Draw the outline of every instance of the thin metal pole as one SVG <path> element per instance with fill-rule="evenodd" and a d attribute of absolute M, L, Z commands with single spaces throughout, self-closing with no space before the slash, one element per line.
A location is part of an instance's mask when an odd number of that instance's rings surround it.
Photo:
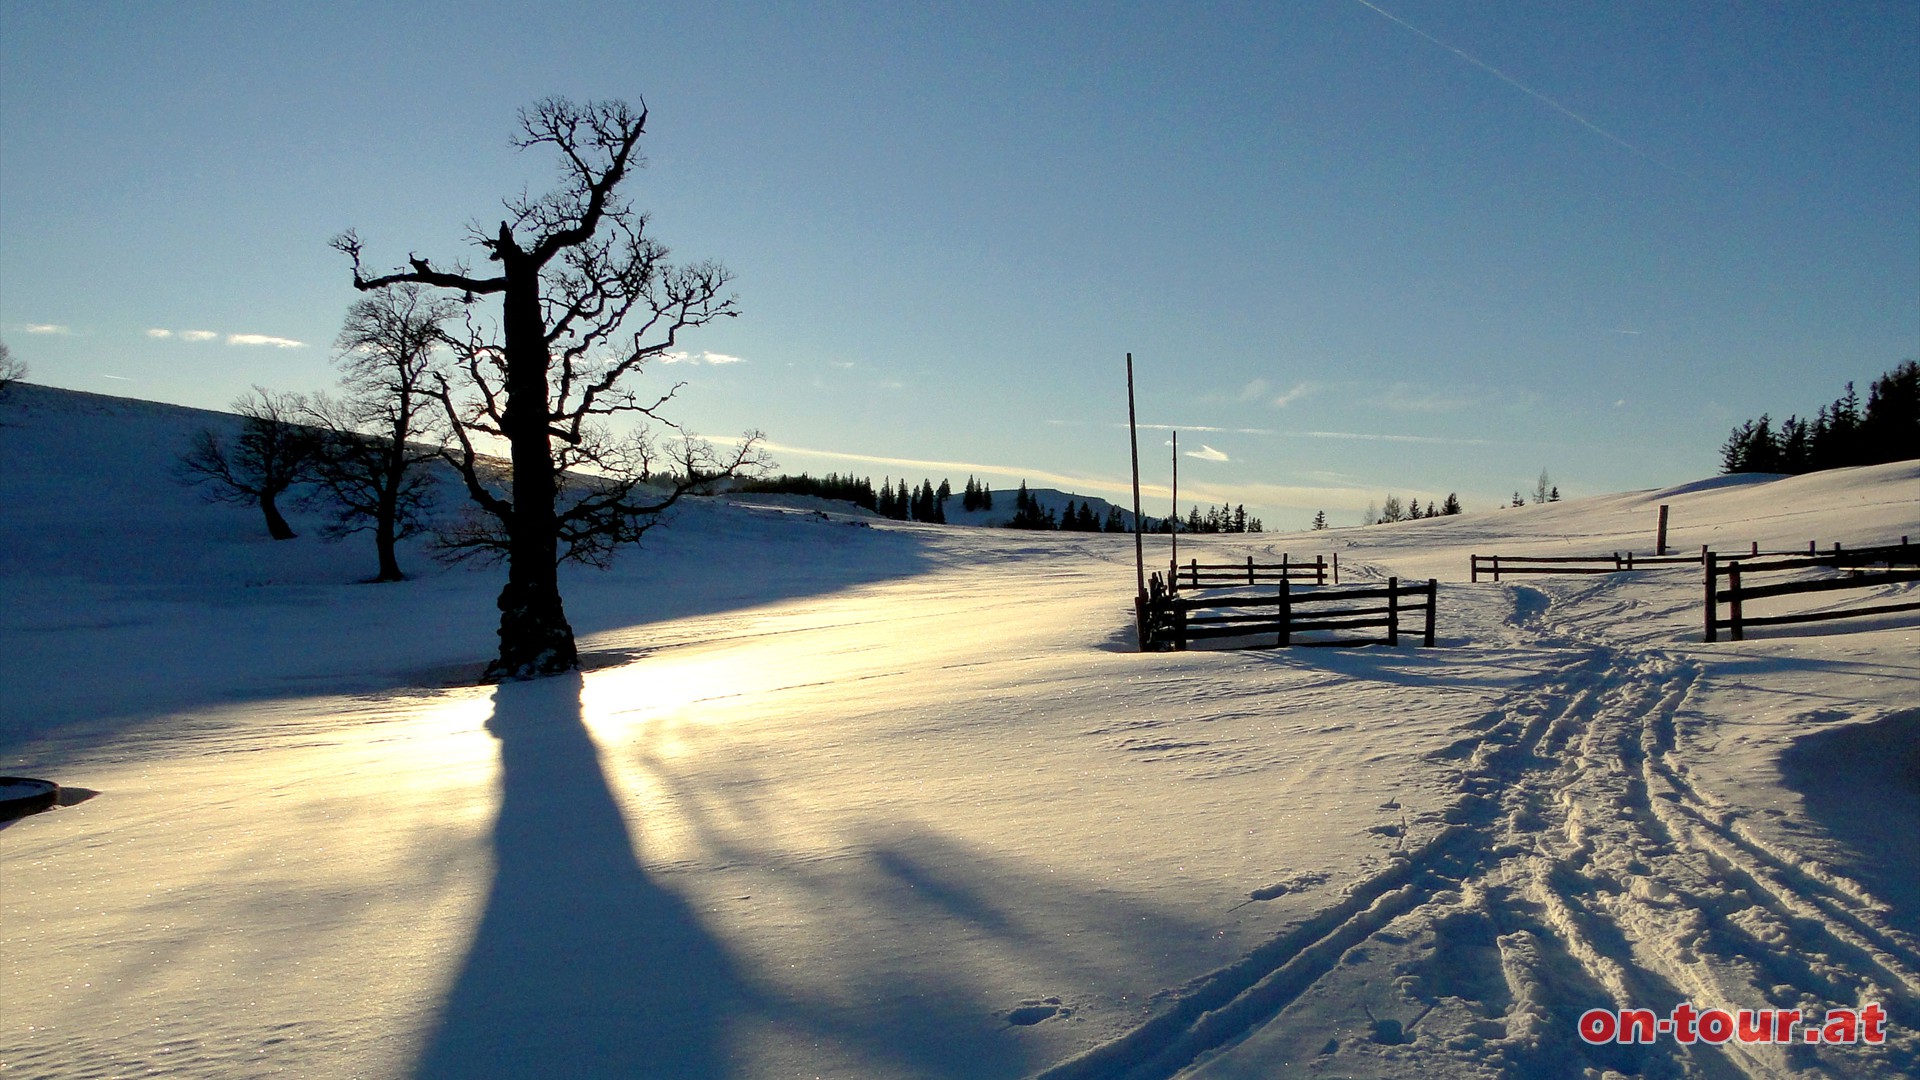
<path fill-rule="evenodd" d="M 1178 434 L 1175 430 L 1172 434 L 1172 512 L 1170 533 L 1172 545 L 1171 565 L 1173 569 L 1173 574 L 1177 579 L 1178 553 L 1178 534 L 1180 522 L 1178 507 Z"/>
<path fill-rule="evenodd" d="M 1136 546 L 1137 595 L 1144 598 L 1146 594 L 1146 584 L 1144 571 L 1143 522 L 1141 509 L 1139 459 L 1132 356 L 1130 352 L 1126 355 L 1129 420 L 1133 485 L 1133 511 L 1135 516 L 1134 535 Z"/>

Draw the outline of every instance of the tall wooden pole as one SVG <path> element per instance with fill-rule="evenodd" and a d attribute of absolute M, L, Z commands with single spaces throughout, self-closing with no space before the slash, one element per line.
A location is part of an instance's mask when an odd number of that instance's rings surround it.
<path fill-rule="evenodd" d="M 1130 351 L 1126 356 L 1130 440 L 1131 446 L 1133 487 L 1134 536 L 1136 544 L 1137 597 L 1145 598 L 1146 592 L 1143 547 L 1138 444 L 1132 357 Z"/>

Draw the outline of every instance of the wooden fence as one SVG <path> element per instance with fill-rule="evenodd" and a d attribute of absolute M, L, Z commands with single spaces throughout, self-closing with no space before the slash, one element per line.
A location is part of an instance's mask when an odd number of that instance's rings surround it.
<path fill-rule="evenodd" d="M 1712 555 L 1724 562 L 1730 559 L 1776 558 L 1789 561 L 1765 569 L 1800 568 L 1809 566 L 1860 565 L 1885 562 L 1890 553 L 1896 556 L 1909 549 L 1908 537 L 1903 536 L 1899 544 L 1847 549 L 1837 542 L 1825 550 L 1810 540 L 1806 549 L 1762 551 L 1754 541 L 1746 553 L 1718 553 L 1703 545 L 1698 553 L 1683 555 L 1638 555 L 1630 551 L 1594 556 L 1536 556 L 1470 555 L 1470 581 L 1478 582 L 1484 573 L 1497 583 L 1504 576 L 1544 574 L 1606 574 L 1679 565 L 1704 565 Z M 1749 572 L 1760 567 L 1748 566 Z"/>
<path fill-rule="evenodd" d="M 1284 552 L 1279 563 L 1256 563 L 1251 555 L 1242 563 L 1201 564 L 1192 559 L 1186 566 L 1170 565 L 1170 581 L 1172 591 L 1241 585 L 1277 584 L 1283 581 L 1320 585 L 1328 584 L 1329 564 L 1325 555 L 1315 556 L 1313 562 L 1294 561 Z M 1332 584 L 1339 584 L 1338 553 L 1331 561 Z"/>
<path fill-rule="evenodd" d="M 1607 555 L 1585 556 L 1536 557 L 1532 556 L 1470 555 L 1470 581 L 1477 583 L 1483 573 L 1490 574 L 1493 581 L 1498 582 L 1502 576 L 1545 574 L 1594 574 L 1613 573 L 1675 565 L 1699 565 L 1703 560 L 1703 554 L 1656 556 L 1616 552 Z"/>
<path fill-rule="evenodd" d="M 1744 640 L 1744 629 L 1750 627 L 1829 621 L 1920 610 L 1920 600 L 1765 616 L 1749 616 L 1745 609 L 1749 602 L 1775 597 L 1837 591 L 1849 591 L 1920 580 L 1920 569 L 1895 569 L 1899 566 L 1920 566 L 1920 551 L 1903 536 L 1900 544 L 1848 549 L 1836 544 L 1830 552 L 1820 552 L 1811 545 L 1808 553 L 1770 553 L 1724 556 L 1709 551 L 1705 556 L 1705 641 L 1717 642 L 1720 629 L 1727 629 L 1731 641 Z M 1846 576 L 1752 584 L 1752 576 L 1813 569 L 1846 570 Z M 1727 618 L 1719 617 L 1722 604 L 1727 608 Z M 1886 567 L 1879 572 L 1865 569 L 1877 565 Z"/>
<path fill-rule="evenodd" d="M 1432 578 L 1421 584 L 1402 585 L 1396 577 L 1384 584 L 1295 590 L 1292 581 L 1282 578 L 1273 593 L 1198 597 L 1168 590 L 1156 572 L 1147 595 L 1140 600 L 1140 637 L 1142 650 L 1167 647 L 1183 651 L 1195 640 L 1272 637 L 1272 647 L 1319 646 L 1398 645 L 1403 634 L 1418 633 L 1423 646 L 1434 645 L 1437 586 Z M 1318 631 L 1377 630 L 1382 634 L 1374 637 L 1300 641 L 1294 635 Z"/>

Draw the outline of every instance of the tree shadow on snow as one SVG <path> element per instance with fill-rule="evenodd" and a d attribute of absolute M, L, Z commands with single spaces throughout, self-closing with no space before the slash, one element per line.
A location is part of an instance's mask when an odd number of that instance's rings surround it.
<path fill-rule="evenodd" d="M 654 882 L 637 861 L 633 840 L 605 778 L 597 749 L 582 722 L 578 675 L 499 686 L 488 730 L 500 741 L 502 798 L 494 833 L 495 874 L 475 938 L 419 1064 L 416 1077 L 476 1080 L 555 1076 L 727 1076 L 725 1025 L 750 997 L 729 955 L 682 899 Z"/>

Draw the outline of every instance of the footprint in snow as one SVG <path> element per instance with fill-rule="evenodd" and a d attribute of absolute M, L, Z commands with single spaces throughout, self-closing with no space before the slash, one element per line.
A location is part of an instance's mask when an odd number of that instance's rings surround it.
<path fill-rule="evenodd" d="M 1311 873 L 1296 876 L 1287 880 L 1254 890 L 1249 894 L 1248 902 L 1264 902 L 1292 892 L 1312 887 L 1323 883 L 1328 879 L 1325 873 Z"/>
<path fill-rule="evenodd" d="M 1043 999 L 1026 1001 L 1009 1012 L 1006 1017 L 1009 1024 L 1017 1026 L 1031 1026 L 1055 1017 L 1064 1018 L 1072 1016 L 1072 1009 L 1063 1005 L 1062 1000 L 1056 996 Z"/>

